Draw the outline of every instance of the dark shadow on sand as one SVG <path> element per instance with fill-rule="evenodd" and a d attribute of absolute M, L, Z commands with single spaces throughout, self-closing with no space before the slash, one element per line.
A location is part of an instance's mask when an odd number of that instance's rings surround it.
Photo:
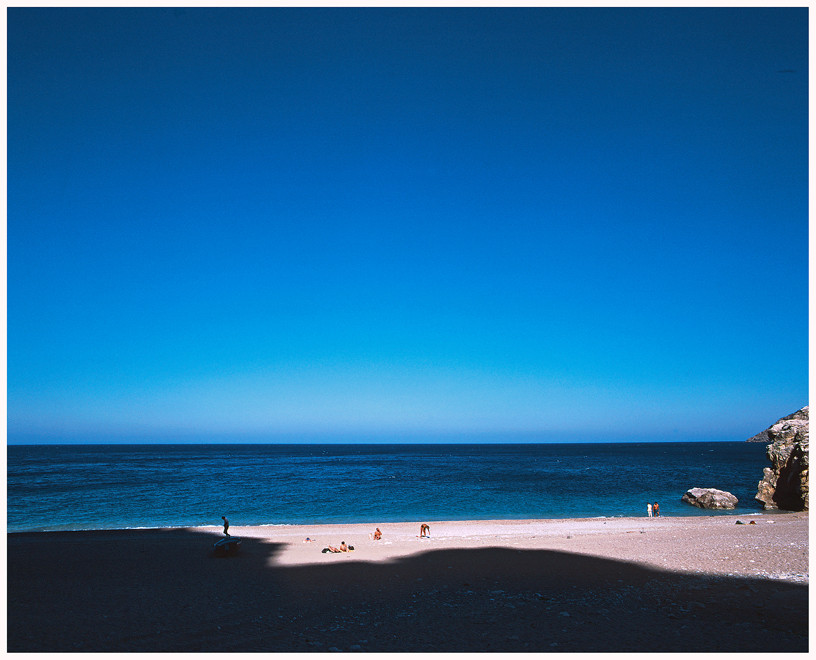
<path fill-rule="evenodd" d="M 585 652 L 803 652 L 808 650 L 808 586 L 776 581 L 664 572 L 625 562 L 545 550 L 518 550 L 499 547 L 470 550 L 432 550 L 390 562 L 367 562 L 348 557 L 309 566 L 280 566 L 275 561 L 282 545 L 244 538 L 238 555 L 221 559 L 212 556 L 213 533 L 181 529 L 8 535 L 8 651 L 91 651 L 236 652 L 243 651 L 462 652 L 466 651 Z"/>

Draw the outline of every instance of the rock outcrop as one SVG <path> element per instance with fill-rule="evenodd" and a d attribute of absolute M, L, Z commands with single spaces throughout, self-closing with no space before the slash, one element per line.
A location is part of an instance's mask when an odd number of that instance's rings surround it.
<path fill-rule="evenodd" d="M 738 498 L 729 492 L 711 488 L 691 488 L 682 496 L 681 500 L 698 507 L 706 509 L 734 509 L 738 502 Z"/>
<path fill-rule="evenodd" d="M 809 410 L 807 406 L 793 414 L 781 419 L 764 432 L 770 442 L 767 446 L 766 455 L 772 466 L 764 468 L 762 480 L 758 484 L 758 491 L 755 499 L 763 503 L 765 509 L 778 509 L 798 511 L 809 509 Z"/>
<path fill-rule="evenodd" d="M 808 406 L 805 406 L 804 408 L 778 420 L 774 426 L 784 421 L 797 420 L 802 420 L 807 422 L 809 418 L 808 411 Z M 746 440 L 746 442 L 760 442 L 767 443 L 772 441 L 769 437 L 769 432 L 772 427 L 769 428 Z"/>

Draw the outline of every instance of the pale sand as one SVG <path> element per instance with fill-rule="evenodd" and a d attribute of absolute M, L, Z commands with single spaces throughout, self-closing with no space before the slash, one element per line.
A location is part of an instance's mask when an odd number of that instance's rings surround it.
<path fill-rule="evenodd" d="M 808 514 L 785 514 L 611 519 L 387 523 L 293 526 L 232 527 L 229 531 L 243 539 L 239 554 L 225 558 L 213 557 L 212 543 L 223 536 L 219 528 L 8 534 L 8 651 L 106 651 L 225 652 L 246 651 L 457 652 L 461 651 L 594 652 L 640 652 L 806 651 L 808 647 Z M 322 547 L 344 541 L 356 548 L 349 554 L 321 553 Z M 430 523 L 432 538 L 418 539 L 419 523 Z M 381 542 L 369 538 L 377 526 L 384 533 Z"/>
<path fill-rule="evenodd" d="M 230 533 L 238 537 L 285 544 L 282 552 L 269 561 L 281 566 L 350 561 L 388 561 L 430 550 L 496 547 L 539 550 L 554 550 L 634 562 L 660 569 L 684 572 L 772 578 L 801 582 L 808 582 L 808 534 L 807 513 L 737 515 L 722 515 L 681 517 L 458 521 L 423 521 L 430 525 L 431 538 L 419 538 L 421 522 L 242 527 L 230 527 Z M 320 552 L 329 544 L 338 547 L 344 540 L 356 550 L 340 555 Z M 371 536 L 377 526 L 384 536 L 376 542 Z M 203 528 L 220 538 L 222 529 Z M 302 542 L 308 537 L 316 540 L 310 544 Z"/>

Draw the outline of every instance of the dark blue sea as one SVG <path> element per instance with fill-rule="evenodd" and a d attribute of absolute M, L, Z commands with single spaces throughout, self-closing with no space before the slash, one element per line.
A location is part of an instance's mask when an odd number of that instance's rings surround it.
<path fill-rule="evenodd" d="M 320 523 L 643 516 L 647 501 L 659 501 L 662 515 L 729 515 L 699 510 L 680 501 L 682 494 L 691 487 L 713 487 L 732 492 L 741 500 L 734 514 L 759 513 L 762 507 L 752 499 L 767 462 L 764 444 L 735 442 L 581 444 L 319 445 L 119 445 L 7 446 L 7 523 L 9 532 L 218 525 L 223 514 L 235 525 L 267 525 Z"/>

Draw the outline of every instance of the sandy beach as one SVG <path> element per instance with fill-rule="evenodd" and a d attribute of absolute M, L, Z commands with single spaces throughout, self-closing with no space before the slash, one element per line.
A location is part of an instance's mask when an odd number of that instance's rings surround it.
<path fill-rule="evenodd" d="M 243 540 L 238 554 L 224 558 L 213 557 L 212 544 L 223 536 L 220 527 L 8 534 L 8 651 L 229 651 L 381 652 L 532 651 L 545 652 L 806 651 L 808 646 L 808 518 L 806 512 L 763 515 L 507 521 L 438 521 L 300 526 L 230 527 L 231 534 Z M 356 549 L 346 554 L 322 553 L 323 548 L 344 541 Z M 429 523 L 431 538 L 419 538 L 420 522 Z M 382 541 L 370 538 L 377 526 L 383 533 Z"/>

